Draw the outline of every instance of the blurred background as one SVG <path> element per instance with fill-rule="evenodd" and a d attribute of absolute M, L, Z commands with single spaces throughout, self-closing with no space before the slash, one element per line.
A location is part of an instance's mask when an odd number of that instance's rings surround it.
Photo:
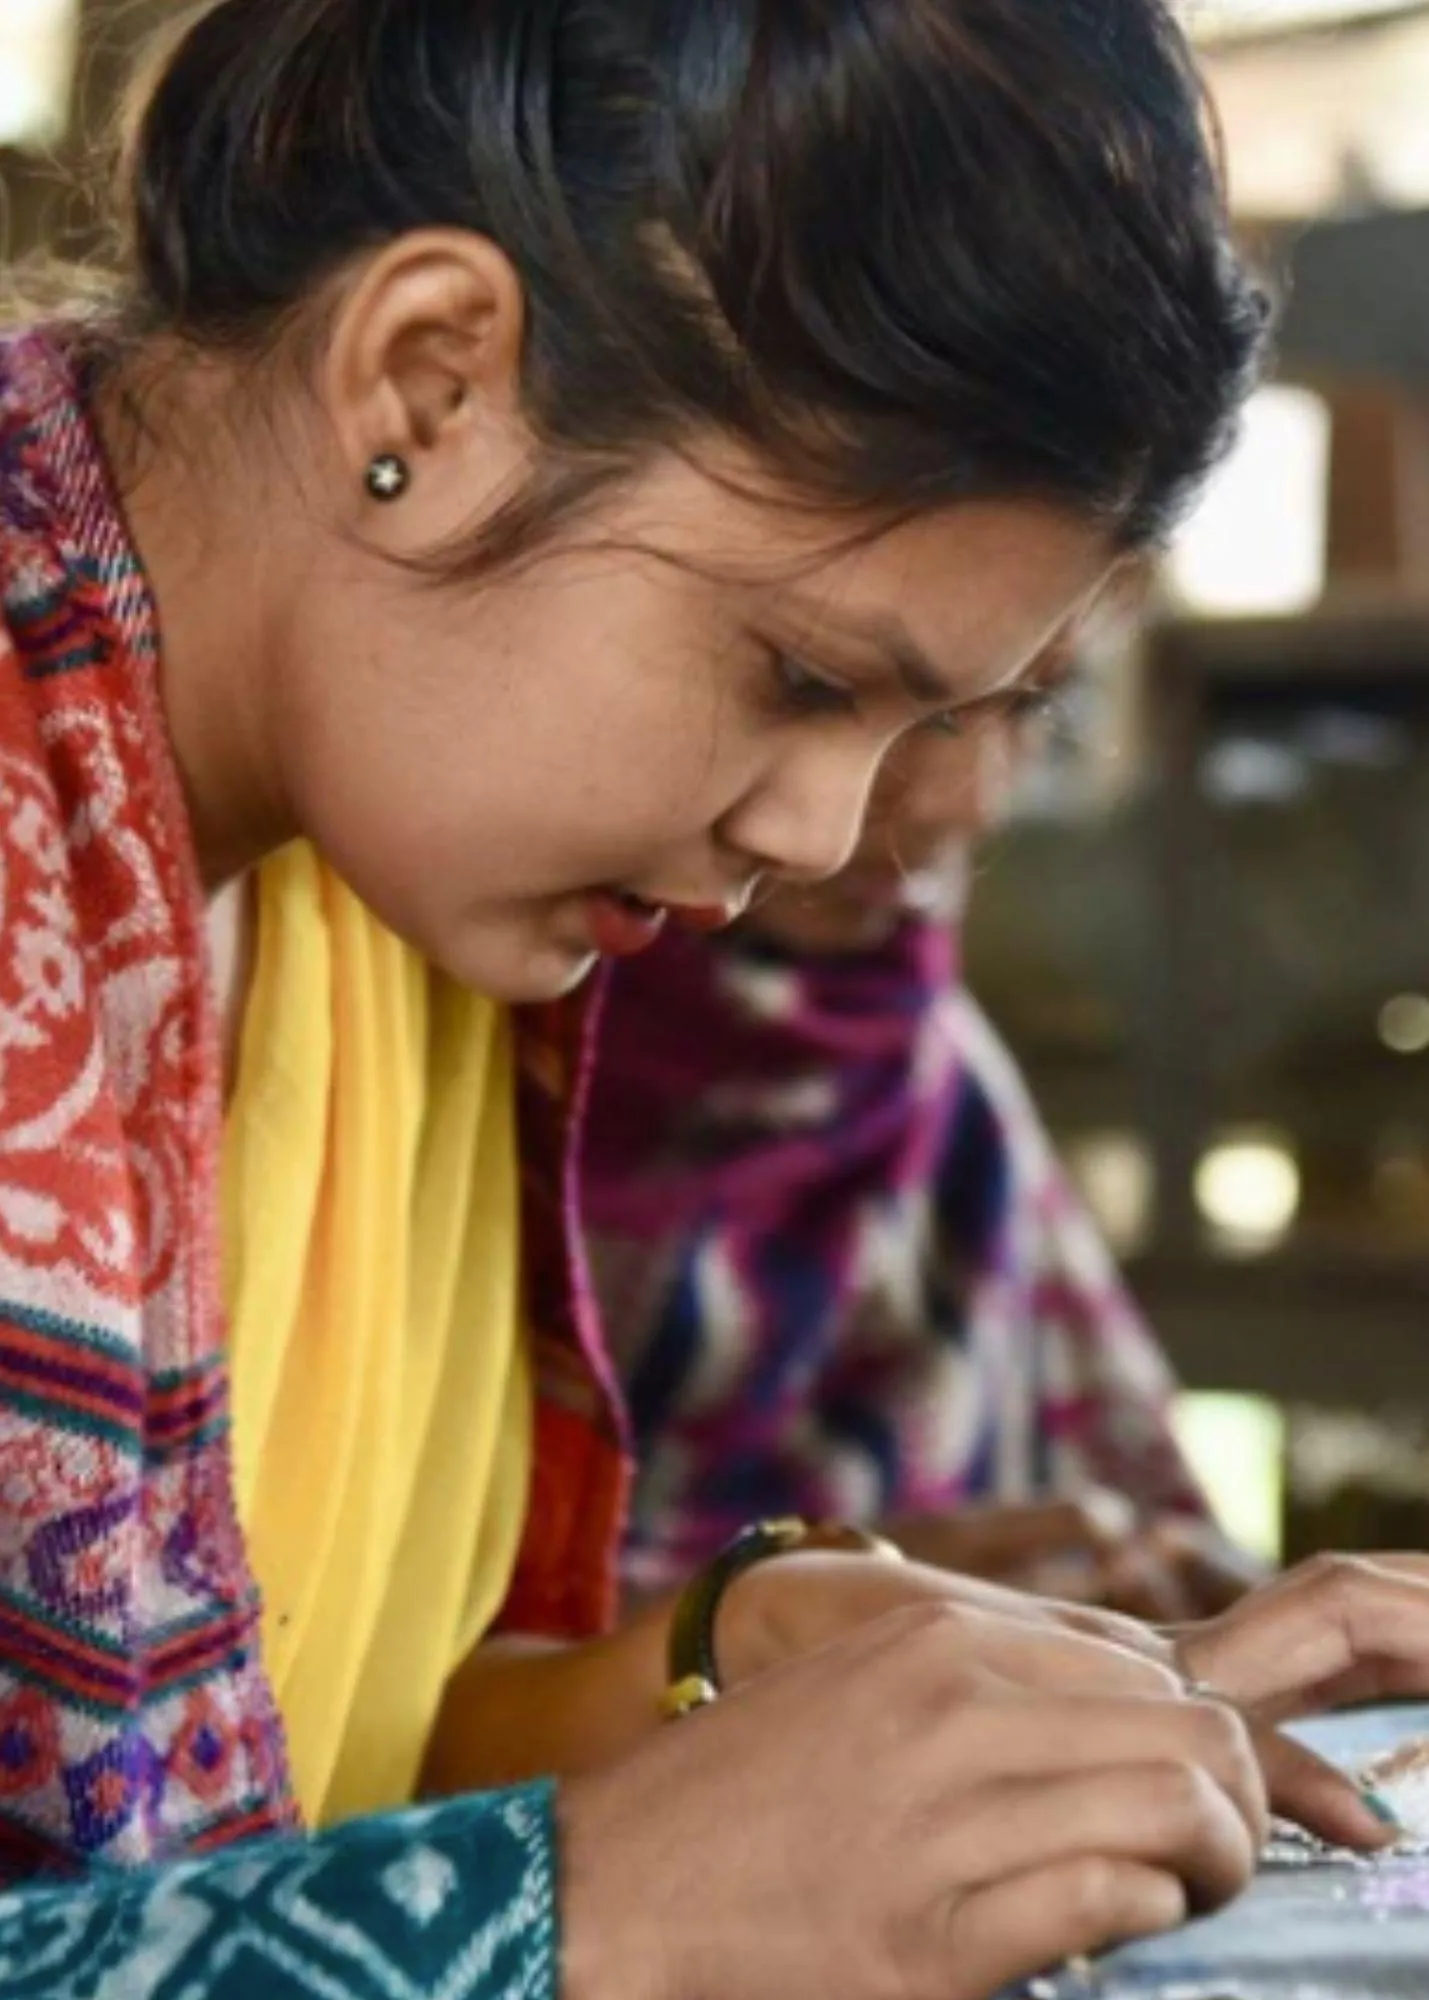
<path fill-rule="evenodd" d="M 1268 1556 L 1328 1545 L 1429 1545 L 1429 115 L 1429 5 L 1379 0 L 1204 0 L 1188 7 L 1222 126 L 1235 213 L 1287 307 L 1277 377 L 1255 400 L 1240 447 L 1155 581 L 1145 623 L 1101 636 L 1006 830 L 986 853 L 974 901 L 970 980 L 1017 1050 L 1054 1131 L 1188 1386 L 1186 1436 L 1238 1532 Z M 171 0 L 0 0 L 0 258 L 48 248 L 82 260 L 96 245 L 85 197 L 125 62 Z"/>

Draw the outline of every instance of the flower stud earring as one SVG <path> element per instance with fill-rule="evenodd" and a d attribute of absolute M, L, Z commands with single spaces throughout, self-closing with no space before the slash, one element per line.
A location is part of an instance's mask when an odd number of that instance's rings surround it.
<path fill-rule="evenodd" d="M 405 459 L 393 453 L 384 453 L 375 457 L 368 466 L 365 478 L 366 490 L 374 500 L 385 503 L 393 502 L 404 496 L 411 484 L 412 476 L 410 467 Z"/>

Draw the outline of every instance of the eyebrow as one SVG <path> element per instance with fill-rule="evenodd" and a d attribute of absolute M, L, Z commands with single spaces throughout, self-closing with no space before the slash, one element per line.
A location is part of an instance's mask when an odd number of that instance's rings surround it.
<path fill-rule="evenodd" d="M 905 632 L 888 633 L 880 642 L 888 652 L 906 690 L 918 702 L 947 707 L 967 698 L 959 697 L 929 656 Z"/>
<path fill-rule="evenodd" d="M 951 686 L 943 672 L 919 643 L 914 639 L 901 619 L 894 616 L 851 624 L 841 629 L 844 635 L 877 649 L 892 663 L 906 692 L 920 704 L 942 707 L 965 705 L 969 698 Z M 819 621 L 813 605 L 794 607 L 806 612 L 812 625 Z"/>

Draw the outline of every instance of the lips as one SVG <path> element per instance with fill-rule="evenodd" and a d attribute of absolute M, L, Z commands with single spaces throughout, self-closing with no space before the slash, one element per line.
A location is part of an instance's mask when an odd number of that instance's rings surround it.
<path fill-rule="evenodd" d="M 698 906 L 688 905 L 679 905 L 671 907 L 671 917 L 683 927 L 701 933 L 713 933 L 726 929 L 736 918 L 738 911 L 729 905 Z"/>
<path fill-rule="evenodd" d="M 624 888 L 603 888 L 588 892 L 584 898 L 587 926 L 596 950 L 603 956 L 630 957 L 651 947 L 668 920 L 698 934 L 711 934 L 728 928 L 743 915 L 753 895 L 753 885 L 718 904 L 654 901 Z"/>
<path fill-rule="evenodd" d="M 657 941 L 668 915 L 664 907 L 649 903 L 628 893 L 611 890 L 596 890 L 584 898 L 591 941 L 598 954 L 613 958 L 629 958 L 644 952 Z"/>

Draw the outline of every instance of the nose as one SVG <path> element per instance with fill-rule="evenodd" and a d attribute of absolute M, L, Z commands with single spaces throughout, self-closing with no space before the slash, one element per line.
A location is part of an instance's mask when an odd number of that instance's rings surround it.
<path fill-rule="evenodd" d="M 787 881 L 819 882 L 840 872 L 853 856 L 866 817 L 881 758 L 879 753 L 829 745 L 786 758 L 726 814 L 719 828 L 720 840 L 763 873 L 771 873 Z"/>

